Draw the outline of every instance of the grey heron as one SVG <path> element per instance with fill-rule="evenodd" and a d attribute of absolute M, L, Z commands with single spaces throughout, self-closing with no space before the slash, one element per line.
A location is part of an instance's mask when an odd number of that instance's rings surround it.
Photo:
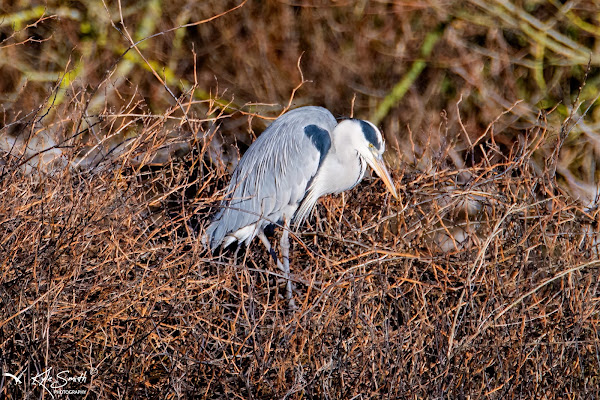
<path fill-rule="evenodd" d="M 289 278 L 289 231 L 291 221 L 298 227 L 314 207 L 319 197 L 333 193 L 339 193 L 352 188 L 361 181 L 368 165 L 379 175 L 393 196 L 397 198 L 397 193 L 382 157 L 386 145 L 379 129 L 370 122 L 356 119 L 346 119 L 339 123 L 327 109 L 320 107 L 308 106 L 295 109 L 284 114 L 275 120 L 246 151 L 234 171 L 225 196 L 216 215 L 206 231 L 204 242 L 213 251 L 220 246 L 226 247 L 235 242 L 244 242 L 247 246 L 257 235 L 278 264 L 287 280 L 286 296 L 293 305 L 291 282 Z M 263 230 L 272 223 L 284 226 L 280 244 L 283 262 L 278 261 Z"/>

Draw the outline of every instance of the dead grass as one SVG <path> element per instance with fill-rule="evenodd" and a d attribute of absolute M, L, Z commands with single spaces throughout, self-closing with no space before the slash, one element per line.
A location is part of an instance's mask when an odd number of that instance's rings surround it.
<path fill-rule="evenodd" d="M 74 10 L 48 3 L 46 13 L 18 20 L 20 5 L 6 6 L 0 46 L 13 62 L 2 63 L 3 115 L 0 172 L 0 359 L 1 370 L 23 378 L 20 386 L 9 377 L 0 378 L 0 393 L 7 398 L 52 397 L 34 378 L 47 370 L 58 385 L 61 371 L 86 377 L 85 382 L 69 382 L 67 389 L 84 389 L 87 398 L 574 398 L 600 398 L 600 294 L 596 173 L 597 135 L 597 60 L 564 39 L 577 27 L 579 44 L 593 49 L 599 35 L 579 17 L 596 7 L 581 1 L 553 17 L 554 3 L 527 5 L 515 11 L 498 2 L 460 4 L 382 2 L 290 5 L 284 2 L 249 3 L 211 22 L 158 35 L 122 55 L 130 43 L 115 28 L 128 28 L 133 41 L 184 24 L 210 18 L 239 4 L 184 3 L 164 9 L 156 2 L 102 6 L 84 3 Z M 267 123 L 255 113 L 275 115 L 296 87 L 293 104 L 323 104 L 339 115 L 354 111 L 358 117 L 380 116 L 390 150 L 388 157 L 402 200 L 391 199 L 379 181 L 367 180 L 347 194 L 321 199 L 314 216 L 292 238 L 292 266 L 299 309 L 291 313 L 282 297 L 281 276 L 260 245 L 220 257 L 206 254 L 198 239 L 218 203 L 238 156 Z M 35 82 L 31 70 L 53 73 Z M 555 25 L 544 31 L 531 16 Z M 433 41 L 429 54 L 422 44 L 427 34 Z"/>

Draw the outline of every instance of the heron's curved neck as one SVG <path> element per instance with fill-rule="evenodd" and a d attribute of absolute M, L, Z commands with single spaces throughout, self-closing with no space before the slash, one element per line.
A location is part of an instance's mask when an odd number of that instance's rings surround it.
<path fill-rule="evenodd" d="M 321 177 L 327 188 L 324 192 L 329 193 L 337 193 L 354 187 L 360 180 L 364 174 L 365 170 L 365 164 L 362 160 L 352 136 L 353 132 L 344 130 L 334 130 L 332 136 L 332 144 L 331 149 L 324 161 L 321 172 Z"/>

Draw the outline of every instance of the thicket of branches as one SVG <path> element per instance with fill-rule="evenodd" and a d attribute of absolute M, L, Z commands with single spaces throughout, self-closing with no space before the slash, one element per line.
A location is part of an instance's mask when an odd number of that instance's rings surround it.
<path fill-rule="evenodd" d="M 597 187 L 598 77 L 596 3 L 590 2 L 515 4 L 505 2 L 433 3 L 352 2 L 332 4 L 271 2 L 176 2 L 169 6 L 151 0 L 146 3 L 11 4 L 2 6 L 0 22 L 0 83 L 3 108 L 0 141 L 0 369 L 23 378 L 20 386 L 7 377 L 0 378 L 0 394 L 12 399 L 51 395 L 31 379 L 49 369 L 87 376 L 85 383 L 70 383 L 68 389 L 85 389 L 88 398 L 223 398 L 600 398 L 599 280 Z M 301 231 L 292 235 L 292 263 L 298 311 L 288 310 L 280 273 L 259 244 L 217 257 L 206 253 L 198 239 L 219 202 L 238 157 L 274 116 L 286 108 L 307 104 L 325 105 L 337 115 L 353 115 L 378 122 L 389 141 L 386 157 L 402 199 L 392 200 L 379 180 L 367 180 L 343 196 L 325 197 Z"/>

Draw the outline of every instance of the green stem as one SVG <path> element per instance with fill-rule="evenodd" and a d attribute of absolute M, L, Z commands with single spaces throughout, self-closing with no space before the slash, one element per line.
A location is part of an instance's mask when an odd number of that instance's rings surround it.
<path fill-rule="evenodd" d="M 421 54 L 423 58 L 415 60 L 409 71 L 393 88 L 378 106 L 374 114 L 370 119 L 376 126 L 388 115 L 391 108 L 398 104 L 410 87 L 418 77 L 426 65 L 426 59 L 431 53 L 435 44 L 441 36 L 441 32 L 435 31 L 436 32 L 431 32 L 426 36 L 421 49 Z"/>

